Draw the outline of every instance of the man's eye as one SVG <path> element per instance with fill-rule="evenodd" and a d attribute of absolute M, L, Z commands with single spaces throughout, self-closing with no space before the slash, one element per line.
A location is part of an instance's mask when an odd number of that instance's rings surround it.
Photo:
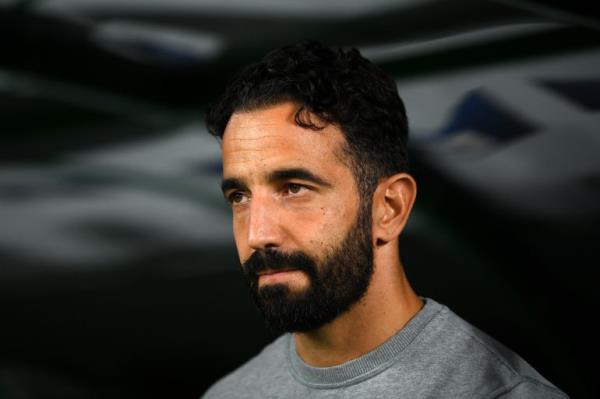
<path fill-rule="evenodd" d="M 293 183 L 289 184 L 288 184 L 286 188 L 288 193 L 294 194 L 298 194 L 304 190 L 306 189 L 306 187 L 302 185 Z"/>
<path fill-rule="evenodd" d="M 234 192 L 227 196 L 229 203 L 234 204 L 241 204 L 247 201 L 247 195 L 241 192 Z"/>

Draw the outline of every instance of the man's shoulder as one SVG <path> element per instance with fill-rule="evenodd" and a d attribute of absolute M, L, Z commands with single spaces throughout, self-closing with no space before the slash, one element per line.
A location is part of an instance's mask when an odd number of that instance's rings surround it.
<path fill-rule="evenodd" d="M 234 397 L 239 398 L 243 397 L 245 393 L 249 395 L 255 394 L 260 385 L 264 384 L 271 380 L 275 382 L 281 379 L 282 375 L 287 368 L 287 353 L 290 336 L 286 334 L 281 336 L 271 343 L 263 348 L 261 352 L 229 374 L 223 377 L 209 388 L 201 398 L 205 399 L 228 398 Z"/>
<path fill-rule="evenodd" d="M 513 351 L 489 335 L 457 315 L 444 305 L 441 313 L 446 325 L 444 332 L 449 334 L 448 338 L 454 351 L 467 358 L 471 358 L 477 364 L 476 359 L 489 365 L 490 363 L 494 364 L 499 373 L 505 374 L 509 378 L 514 378 L 520 376 L 543 382 L 544 383 L 550 383 L 522 358 Z"/>
<path fill-rule="evenodd" d="M 424 345 L 431 345 L 436 358 L 435 366 L 439 374 L 448 377 L 449 381 L 455 381 L 457 386 L 467 386 L 476 391 L 481 393 L 488 392 L 482 396 L 488 398 L 514 398 L 514 394 L 522 391 L 531 392 L 530 397 L 546 397 L 567 398 L 564 394 L 540 374 L 519 355 L 476 327 L 464 320 L 443 305 L 441 310 L 432 327 Z"/>

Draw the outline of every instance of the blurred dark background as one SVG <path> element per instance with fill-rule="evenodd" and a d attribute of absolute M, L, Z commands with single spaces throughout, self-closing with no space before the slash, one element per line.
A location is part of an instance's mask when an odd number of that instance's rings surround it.
<path fill-rule="evenodd" d="M 250 357 L 274 336 L 265 331 L 238 273 L 228 210 L 219 192 L 220 158 L 218 143 L 205 132 L 201 113 L 235 71 L 274 47 L 310 37 L 339 46 L 354 46 L 394 76 L 407 106 L 411 125 L 412 171 L 419 183 L 419 199 L 401 245 L 404 263 L 418 293 L 445 304 L 522 355 L 545 376 L 574 398 L 598 397 L 593 349 L 596 343 L 598 240 L 600 229 L 600 18 L 592 2 L 527 1 L 375 0 L 361 2 L 336 0 L 170 0 L 0 0 L 0 399 L 137 398 L 196 398 L 214 381 Z"/>

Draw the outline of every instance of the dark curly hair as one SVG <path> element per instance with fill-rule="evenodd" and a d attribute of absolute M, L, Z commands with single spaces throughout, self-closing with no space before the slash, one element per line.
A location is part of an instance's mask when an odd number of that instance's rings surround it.
<path fill-rule="evenodd" d="M 345 137 L 347 144 L 343 149 L 344 157 L 353 173 L 362 198 L 369 202 L 380 179 L 408 170 L 407 148 L 408 124 L 404 105 L 398 94 L 395 81 L 378 67 L 360 55 L 357 49 L 333 49 L 315 41 L 306 41 L 283 47 L 269 53 L 259 62 L 246 67 L 230 82 L 221 98 L 207 112 L 206 121 L 209 132 L 220 139 L 233 112 L 253 111 L 287 101 L 299 103 L 294 122 L 301 127 L 317 130 L 324 128 L 323 123 L 338 125 Z M 314 122 L 310 115 L 316 115 L 319 122 Z"/>

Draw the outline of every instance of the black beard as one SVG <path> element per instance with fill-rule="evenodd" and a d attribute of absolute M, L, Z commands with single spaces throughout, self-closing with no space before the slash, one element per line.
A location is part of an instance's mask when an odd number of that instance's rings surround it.
<path fill-rule="evenodd" d="M 371 240 L 371 228 L 370 207 L 362 206 L 356 221 L 340 244 L 329 253 L 323 262 L 319 263 L 303 252 L 299 251 L 287 253 L 269 249 L 254 252 L 242 266 L 242 270 L 247 278 L 253 299 L 264 318 L 268 328 L 288 332 L 300 332 L 314 330 L 330 322 L 349 309 L 363 297 L 369 285 L 373 272 L 373 250 Z M 293 293 L 286 284 L 271 284 L 258 288 L 258 271 L 289 269 L 301 270 L 308 276 L 309 284 L 305 289 Z"/>

